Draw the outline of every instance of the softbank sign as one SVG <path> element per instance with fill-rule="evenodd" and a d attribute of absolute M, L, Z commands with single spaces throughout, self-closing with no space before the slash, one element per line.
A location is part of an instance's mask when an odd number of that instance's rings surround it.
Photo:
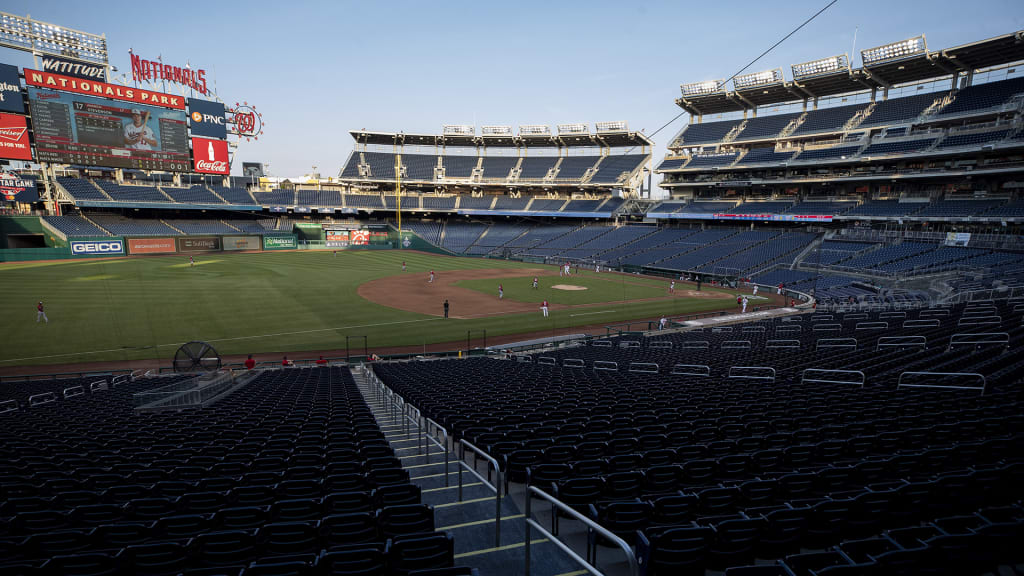
<path fill-rule="evenodd" d="M 229 175 L 229 166 L 228 145 L 227 141 L 196 137 L 192 137 L 192 149 L 195 172 L 201 173 Z"/>
<path fill-rule="evenodd" d="M 110 240 L 108 241 L 72 241 L 70 244 L 72 254 L 82 256 L 105 255 L 117 255 L 124 254 L 124 245 L 122 240 Z"/>

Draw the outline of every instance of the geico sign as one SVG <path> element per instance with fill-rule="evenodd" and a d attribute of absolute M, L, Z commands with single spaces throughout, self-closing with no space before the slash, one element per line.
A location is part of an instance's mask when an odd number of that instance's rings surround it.
<path fill-rule="evenodd" d="M 210 123 L 223 126 L 225 123 L 225 118 L 222 116 L 208 114 L 204 114 L 194 110 L 191 114 L 192 121 L 195 123 Z"/>
<path fill-rule="evenodd" d="M 123 253 L 123 243 L 120 241 L 100 241 L 96 242 L 71 242 L 72 254 L 106 254 Z"/>

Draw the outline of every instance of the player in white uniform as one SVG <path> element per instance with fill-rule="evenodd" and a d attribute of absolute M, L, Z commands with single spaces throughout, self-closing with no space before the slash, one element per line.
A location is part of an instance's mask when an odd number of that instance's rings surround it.
<path fill-rule="evenodd" d="M 659 322 L 659 330 L 664 330 L 666 326 L 667 322 L 667 318 L 663 316 L 662 316 Z"/>
<path fill-rule="evenodd" d="M 752 291 L 752 295 L 756 296 L 758 291 L 758 286 L 755 284 L 753 287 Z"/>
<path fill-rule="evenodd" d="M 534 289 L 538 289 L 538 278 L 536 277 L 533 278 L 532 287 Z"/>
<path fill-rule="evenodd" d="M 672 280 L 670 284 L 669 291 L 670 294 L 674 294 L 675 292 L 675 280 Z"/>
<path fill-rule="evenodd" d="M 742 308 L 741 312 L 744 313 L 746 312 L 748 301 L 747 297 L 742 298 Z"/>
<path fill-rule="evenodd" d="M 498 291 L 499 300 L 503 299 L 503 285 L 501 284 L 499 284 Z"/>
<path fill-rule="evenodd" d="M 434 282 L 435 274 L 433 270 L 431 270 L 429 276 L 429 278 L 428 283 L 432 283 Z"/>
<path fill-rule="evenodd" d="M 36 323 L 38 323 L 41 319 L 48 324 L 48 319 L 46 315 L 44 309 L 43 301 L 39 301 L 37 305 L 37 316 Z"/>
<path fill-rule="evenodd" d="M 157 143 L 153 130 L 143 122 L 143 116 L 141 110 L 137 109 L 132 109 L 132 123 L 125 126 L 123 130 L 123 134 L 126 148 L 136 150 L 153 150 Z"/>

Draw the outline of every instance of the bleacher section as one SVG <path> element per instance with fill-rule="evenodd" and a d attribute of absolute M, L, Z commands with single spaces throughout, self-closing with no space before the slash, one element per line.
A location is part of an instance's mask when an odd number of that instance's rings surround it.
<path fill-rule="evenodd" d="M 176 202 L 187 204 L 224 204 L 224 202 L 203 185 L 195 185 L 188 188 L 180 188 L 165 186 L 161 186 L 161 189 Z"/>
<path fill-rule="evenodd" d="M 681 132 L 674 143 L 674 145 L 681 145 L 690 146 L 700 144 L 716 143 L 723 139 L 732 129 L 739 125 L 743 121 L 738 120 L 733 120 L 713 122 L 695 123 L 688 124 Z"/>
<path fill-rule="evenodd" d="M 517 165 L 518 157 L 509 157 L 493 156 L 493 157 L 483 157 L 483 178 L 490 180 L 504 180 L 508 178 L 512 169 Z"/>
<path fill-rule="evenodd" d="M 847 122 L 851 120 L 854 115 L 868 107 L 868 103 L 863 103 L 808 111 L 806 119 L 793 131 L 793 135 L 803 135 L 836 131 L 841 130 Z"/>
<path fill-rule="evenodd" d="M 559 165 L 556 180 L 580 180 L 589 169 L 594 166 L 598 158 L 593 156 L 570 156 L 563 157 Z"/>
<path fill-rule="evenodd" d="M 402 162 L 406 169 L 406 173 L 404 177 L 410 180 L 425 180 L 429 181 L 434 179 L 434 170 L 437 165 L 437 156 L 433 155 L 409 154 L 402 154 Z"/>
<path fill-rule="evenodd" d="M 476 168 L 478 161 L 477 156 L 445 156 L 443 160 L 445 169 L 445 178 L 469 179 L 472 175 L 472 171 Z"/>
<path fill-rule="evenodd" d="M 427 241 L 436 245 L 440 245 L 440 236 L 442 228 L 442 224 L 438 222 L 408 221 L 410 222 L 403 222 L 403 227 L 412 231 Z"/>
<path fill-rule="evenodd" d="M 545 178 L 550 170 L 558 161 L 557 157 L 548 156 L 546 157 L 543 156 L 539 157 L 524 157 L 520 166 L 521 170 L 519 180 L 541 180 Z"/>
<path fill-rule="evenodd" d="M 979 111 L 1003 105 L 1013 96 L 1024 93 L 1024 78 L 1019 77 L 1005 80 L 967 87 L 957 92 L 953 102 L 943 107 L 939 113 L 940 116 L 957 115 Z"/>
<path fill-rule="evenodd" d="M 162 193 L 156 187 L 146 186 L 136 186 L 120 185 L 114 182 L 106 180 L 98 180 L 93 181 L 100 186 L 114 201 L 124 202 L 167 203 L 172 201 Z"/>
<path fill-rule="evenodd" d="M 250 193 L 246 190 L 242 188 L 238 188 L 218 186 L 213 186 L 210 188 L 227 202 L 231 204 L 246 205 L 254 205 L 256 203 Z"/>
<path fill-rule="evenodd" d="M 44 221 L 51 225 L 69 238 L 74 237 L 103 236 L 109 236 L 110 234 L 95 225 L 78 214 L 66 214 L 61 216 L 47 215 L 42 217 Z"/>
<path fill-rule="evenodd" d="M 293 206 L 296 204 L 295 199 L 295 190 L 290 190 L 275 189 L 269 192 L 252 192 L 253 197 L 257 203 L 266 206 Z"/>
<path fill-rule="evenodd" d="M 774 138 L 792 121 L 803 114 L 798 112 L 773 115 L 760 116 L 748 119 L 744 128 L 735 139 L 736 142 Z"/>
<path fill-rule="evenodd" d="M 152 219 L 131 219 L 116 215 L 94 214 L 89 218 L 99 226 L 117 236 L 180 236 L 181 234 L 158 220 Z"/>
<path fill-rule="evenodd" d="M 107 201 L 111 199 L 93 185 L 91 181 L 83 179 L 67 177 L 57 177 L 56 180 L 75 200 L 90 200 Z"/>
<path fill-rule="evenodd" d="M 589 181 L 591 183 L 607 183 L 612 184 L 617 182 L 623 173 L 631 173 L 641 167 L 649 156 L 642 154 L 628 154 L 626 155 L 614 155 L 606 156 L 601 162 L 597 170 Z"/>
<path fill-rule="evenodd" d="M 335 190 L 309 190 L 301 189 L 297 191 L 297 205 L 329 207 L 340 207 L 342 204 L 341 194 Z"/>
<path fill-rule="evenodd" d="M 455 210 L 456 197 L 454 196 L 423 196 L 421 199 L 423 210 Z"/>
<path fill-rule="evenodd" d="M 237 231 L 225 223 L 213 220 L 178 220 L 164 219 L 163 222 L 187 235 L 203 235 L 207 234 L 224 235 L 236 234 Z"/>
<path fill-rule="evenodd" d="M 135 412 L 132 394 L 184 381 L 182 377 L 149 378 L 64 398 L 61 387 L 89 387 L 97 379 L 110 387 L 110 377 L 45 383 L 6 381 L 0 400 L 16 402 L 22 409 L 3 414 L 0 434 L 4 529 L 0 539 L 5 574 L 230 574 L 304 574 L 401 573 L 454 566 L 453 536 L 436 531 L 434 509 L 402 465 L 346 367 L 264 370 L 242 389 L 214 405 L 163 412 Z M 53 393 L 54 401 L 28 407 L 28 394 Z"/>
<path fill-rule="evenodd" d="M 792 159 L 795 153 L 795 150 L 776 152 L 774 148 L 755 148 L 746 153 L 743 158 L 738 161 L 737 165 L 771 163 L 769 164 L 785 163 Z"/>

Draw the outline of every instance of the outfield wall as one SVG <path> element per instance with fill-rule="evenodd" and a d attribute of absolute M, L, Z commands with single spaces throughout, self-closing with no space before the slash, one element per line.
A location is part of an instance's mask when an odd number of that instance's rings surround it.
<path fill-rule="evenodd" d="M 217 235 L 169 237 L 86 237 L 69 239 L 65 247 L 0 249 L 0 262 L 9 262 L 111 257 L 121 257 L 132 255 L 194 254 L 237 251 L 290 250 L 298 249 L 297 235 L 279 234 L 274 236 L 242 235 L 221 236 Z"/>

